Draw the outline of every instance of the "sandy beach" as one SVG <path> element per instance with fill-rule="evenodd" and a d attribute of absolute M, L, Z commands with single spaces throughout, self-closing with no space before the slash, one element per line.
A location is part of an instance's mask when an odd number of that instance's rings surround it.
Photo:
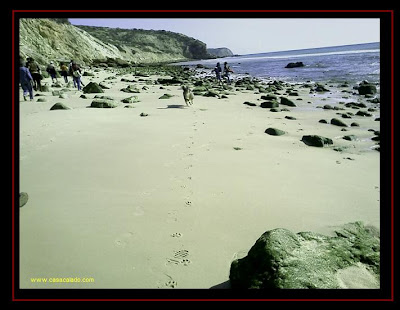
<path fill-rule="evenodd" d="M 281 106 L 289 111 L 274 112 L 260 107 L 262 92 L 242 89 L 230 92 L 225 98 L 195 96 L 193 106 L 186 107 L 180 85 L 161 86 L 153 81 L 171 76 L 152 75 L 142 78 L 131 73 L 117 74 L 117 69 L 101 69 L 92 76 L 82 76 L 83 83 L 104 82 L 110 87 L 101 94 L 86 94 L 86 99 L 79 97 L 84 93 L 73 87 L 66 91 L 67 99 L 51 93 L 62 88 L 53 87 L 31 101 L 24 101 L 20 90 L 20 148 L 20 192 L 28 192 L 29 200 L 20 210 L 20 288 L 210 288 L 228 282 L 230 265 L 233 259 L 245 256 L 256 240 L 267 230 L 283 227 L 294 232 L 309 231 L 330 235 L 336 227 L 355 220 L 380 228 L 380 154 L 371 138 L 375 136 L 371 130 L 380 131 L 379 104 L 372 103 L 352 89 L 352 83 L 346 88 L 327 83 L 328 92 L 312 93 L 300 84 L 292 86 L 299 96 L 288 96 L 284 90 L 277 92 L 293 101 L 297 107 Z M 111 109 L 89 108 L 95 95 L 110 96 L 120 104 Z M 304 135 L 319 135 L 333 140 L 333 146 L 311 147 L 301 141 Z M 57 278 L 62 277 L 90 278 L 94 281 L 75 283 L 36 283 L 31 278 Z M 361 102 L 373 109 L 370 117 L 355 115 L 357 110 L 344 106 L 350 102 Z M 268 128 L 277 128 L 286 132 L 281 136 L 273 136 L 264 132 Z M 334 117 L 348 124 L 347 130 L 329 123 Z M 120 91 L 129 85 L 135 85 L 141 93 L 127 93 Z M 57 102 L 63 102 L 70 110 L 49 110 Z M 120 100 L 135 95 L 140 99 L 137 103 L 125 104 Z M 350 120 L 341 117 L 343 112 L 353 112 Z M 353 142 L 342 138 L 347 135 L 355 135 Z M 323 109 L 324 104 L 344 109 Z M 165 94 L 173 95 L 168 99 L 158 99 Z M 51 87 L 51 78 L 42 80 Z M 251 107 L 243 102 L 256 103 Z M 349 125 L 357 121 L 358 127 Z"/>

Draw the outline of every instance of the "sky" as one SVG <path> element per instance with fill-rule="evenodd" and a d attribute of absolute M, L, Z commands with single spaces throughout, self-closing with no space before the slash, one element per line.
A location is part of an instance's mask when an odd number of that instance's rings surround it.
<path fill-rule="evenodd" d="M 206 43 L 207 48 L 227 47 L 235 54 L 240 55 L 258 53 L 301 49 L 355 44 L 375 42 L 380 42 L 380 18 L 328 18 L 324 19 L 318 18 L 189 18 L 137 18 L 133 19 L 121 18 L 91 18 L 89 19 L 68 19 L 74 25 L 84 25 L 116 28 L 156 30 L 164 30 L 181 33 Z"/>

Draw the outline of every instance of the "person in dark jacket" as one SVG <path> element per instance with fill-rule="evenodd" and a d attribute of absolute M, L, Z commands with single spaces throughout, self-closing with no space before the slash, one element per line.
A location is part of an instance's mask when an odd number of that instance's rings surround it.
<path fill-rule="evenodd" d="M 23 96 L 25 101 L 27 100 L 26 97 L 29 92 L 30 99 L 32 102 L 33 98 L 33 90 L 32 85 L 33 79 L 31 74 L 28 68 L 24 66 L 23 62 L 21 62 L 20 65 L 20 73 L 19 79 L 20 77 L 20 83 L 23 90 Z"/>
<path fill-rule="evenodd" d="M 28 68 L 30 72 L 33 79 L 34 85 L 33 87 L 35 91 L 37 90 L 42 91 L 41 82 L 42 77 L 40 68 L 36 61 L 32 58 L 31 57 L 29 64 L 28 63 Z"/>
<path fill-rule="evenodd" d="M 54 83 L 54 79 L 58 84 L 58 81 L 56 75 L 57 75 L 56 70 L 54 64 L 54 63 L 52 60 L 48 66 L 47 66 L 46 70 L 50 75 L 52 79 L 53 84 Z"/>
<path fill-rule="evenodd" d="M 74 62 L 73 62 L 71 66 L 72 74 L 74 82 L 74 86 L 75 84 L 80 92 L 81 89 L 81 70 L 79 66 L 79 65 Z"/>
<path fill-rule="evenodd" d="M 233 71 L 230 66 L 229 66 L 227 62 L 224 62 L 224 77 L 228 78 L 227 79 L 228 84 L 232 83 L 231 82 L 230 77 L 230 73 L 233 73 Z"/>
<path fill-rule="evenodd" d="M 219 61 L 216 66 L 213 70 L 215 72 L 217 81 L 218 81 L 219 85 L 223 84 L 222 83 L 221 76 L 222 71 Z"/>

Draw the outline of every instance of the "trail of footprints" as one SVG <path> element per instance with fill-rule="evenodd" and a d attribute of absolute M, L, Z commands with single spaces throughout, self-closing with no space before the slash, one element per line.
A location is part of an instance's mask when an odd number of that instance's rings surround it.
<path fill-rule="evenodd" d="M 165 266 L 182 266 L 186 267 L 193 263 L 189 258 L 189 251 L 185 249 L 179 250 L 174 250 L 171 256 L 166 259 Z M 194 194 L 189 185 L 184 184 L 180 186 L 187 191 L 189 195 L 186 196 L 184 203 L 184 207 L 192 207 L 191 195 Z M 165 288 L 176 288 L 179 284 L 169 275 L 167 275 L 169 279 L 165 284 Z M 182 233 L 178 232 L 175 232 L 170 235 L 171 238 L 179 239 L 183 237 Z M 194 138 L 192 134 L 189 138 L 190 139 L 188 143 L 187 149 L 191 149 L 194 144 Z M 185 155 L 184 159 L 191 159 L 194 155 L 193 153 L 189 153 Z M 188 164 L 184 169 L 189 172 L 193 166 L 192 164 Z M 196 124 L 197 126 L 197 122 L 194 122 L 193 126 L 193 130 L 197 131 Z M 188 181 L 192 180 L 192 178 L 189 174 L 186 179 Z M 176 213 L 174 213 L 174 218 L 176 223 Z M 172 223 L 171 221 L 168 222 Z"/>

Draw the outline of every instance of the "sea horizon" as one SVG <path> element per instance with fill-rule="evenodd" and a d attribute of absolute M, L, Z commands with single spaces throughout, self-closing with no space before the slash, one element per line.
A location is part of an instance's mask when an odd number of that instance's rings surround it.
<path fill-rule="evenodd" d="M 224 57 L 220 57 L 223 58 L 234 57 L 253 56 L 263 54 L 270 54 L 270 55 L 274 54 L 289 53 L 298 52 L 302 52 L 318 50 L 336 48 L 347 48 L 359 46 L 374 45 L 380 44 L 380 42 L 367 42 L 365 43 L 350 44 L 342 45 L 334 45 L 330 46 L 314 47 L 288 50 L 272 51 L 261 52 L 244 54 L 235 54 L 232 56 Z"/>

